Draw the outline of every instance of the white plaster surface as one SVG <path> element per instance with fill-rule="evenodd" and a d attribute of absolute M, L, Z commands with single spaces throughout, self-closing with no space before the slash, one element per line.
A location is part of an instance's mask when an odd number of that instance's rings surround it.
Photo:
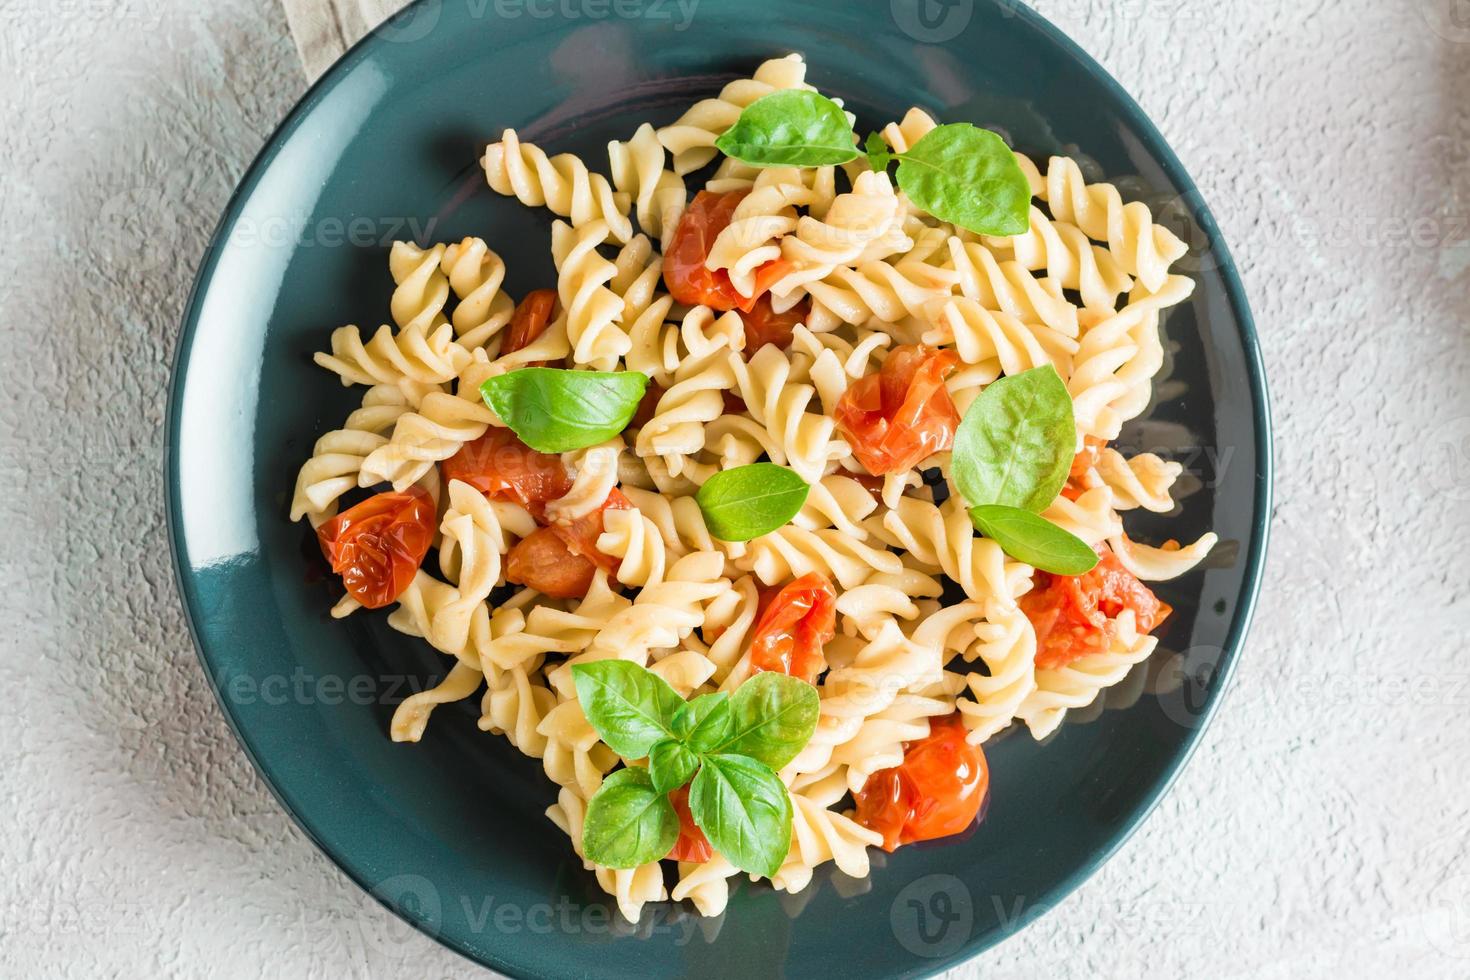
<path fill-rule="evenodd" d="M 1470 974 L 1470 649 L 1470 115 L 1470 3 L 1465 0 L 1044 0 L 1037 5 L 1112 70 L 1159 124 L 1201 186 L 1237 256 L 1259 324 L 1276 408 L 1278 481 L 1273 551 L 1258 620 L 1229 697 L 1191 765 L 1153 817 L 1104 870 L 1034 927 L 957 972 L 963 977 L 1463 977 Z M 0 592 L 0 977 L 460 977 L 483 971 L 394 924 L 298 832 L 253 773 L 214 703 L 188 641 L 169 569 L 161 476 L 163 394 L 183 300 L 209 231 L 246 164 L 306 85 L 277 0 L 0 0 L 0 450 L 4 588 Z"/>

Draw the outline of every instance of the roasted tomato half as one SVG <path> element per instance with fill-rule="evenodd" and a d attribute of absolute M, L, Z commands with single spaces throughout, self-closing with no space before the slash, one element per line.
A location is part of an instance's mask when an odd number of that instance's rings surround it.
<path fill-rule="evenodd" d="M 825 666 L 823 647 L 835 635 L 836 593 L 831 583 L 819 573 L 809 573 L 796 579 L 768 597 L 757 623 L 750 651 L 750 664 L 753 671 L 779 672 L 813 683 Z"/>
<path fill-rule="evenodd" d="M 544 333 L 554 316 L 557 300 L 556 290 L 543 289 L 533 291 L 525 296 L 515 309 L 501 354 L 509 354 L 527 347 Z"/>
<path fill-rule="evenodd" d="M 910 344 L 893 350 L 878 373 L 865 376 L 850 386 L 839 401 L 834 414 L 840 431 L 850 444 L 857 459 L 871 474 L 878 475 L 907 471 L 932 454 L 950 448 L 961 417 L 943 383 L 958 363 L 955 353 Z"/>
<path fill-rule="evenodd" d="M 1141 633 L 1151 632 L 1172 612 L 1171 607 L 1157 598 L 1151 590 L 1125 568 L 1106 544 L 1098 544 L 1099 563 L 1081 576 L 1063 576 L 1037 571 L 1033 589 L 1018 601 L 1033 625 L 1037 639 L 1036 664 L 1038 668 L 1051 669 L 1062 667 L 1084 656 L 1104 652 L 1109 648 L 1116 619 L 1125 610 L 1133 611 L 1136 629 Z"/>
<path fill-rule="evenodd" d="M 381 608 L 395 601 L 413 580 L 433 538 L 437 515 L 433 500 L 425 490 L 415 486 L 402 493 L 392 492 L 376 494 L 323 523 L 317 530 L 318 540 L 334 572 L 340 575 L 349 594 L 366 608 Z"/>
<path fill-rule="evenodd" d="M 690 789 L 687 784 L 671 793 L 669 799 L 679 817 L 680 827 L 680 834 L 673 848 L 667 857 L 680 862 L 704 863 L 713 857 L 713 849 L 702 830 L 694 822 L 688 800 Z"/>
<path fill-rule="evenodd" d="M 490 427 L 483 436 L 466 444 L 453 456 L 441 463 L 441 474 L 444 481 L 460 480 L 478 489 L 488 497 L 520 503 L 539 517 L 546 503 L 565 494 L 572 483 L 559 455 L 539 453 L 525 444 L 508 428 Z"/>
<path fill-rule="evenodd" d="M 857 822 L 883 835 L 883 847 L 891 853 L 898 845 L 959 834 L 975 821 L 988 789 L 988 767 L 981 747 L 969 744 L 959 713 L 932 720 L 928 737 L 907 744 L 901 765 L 873 773 L 855 796 Z"/>
<path fill-rule="evenodd" d="M 664 279 L 669 292 L 676 301 L 689 305 L 704 305 L 716 310 L 751 310 L 758 297 L 790 269 L 789 264 L 780 258 L 764 264 L 755 271 L 755 287 L 753 296 L 745 296 L 735 289 L 726 270 L 711 270 L 705 265 L 716 238 L 730 223 L 735 209 L 749 191 L 733 191 L 720 194 L 702 190 L 695 197 L 679 220 L 664 255 Z"/>

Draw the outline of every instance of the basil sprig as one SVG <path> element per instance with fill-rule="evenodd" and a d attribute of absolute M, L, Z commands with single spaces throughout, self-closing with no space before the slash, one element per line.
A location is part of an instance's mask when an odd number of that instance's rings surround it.
<path fill-rule="evenodd" d="M 1072 401 L 1064 383 L 1054 368 L 1049 365 L 997 380 L 985 388 L 966 413 L 955 434 L 951 471 L 962 496 L 973 504 L 998 504 L 1039 512 L 1051 504 L 1066 481 L 1073 458 L 1076 434 Z"/>
<path fill-rule="evenodd" d="M 1000 379 L 985 388 L 967 411 L 956 432 L 951 463 L 953 479 L 977 529 L 1014 558 L 1054 574 L 1077 575 L 1092 569 L 1098 557 L 1086 543 L 1038 514 L 1053 502 L 1065 483 L 1073 457 L 1076 435 L 1072 399 L 1056 370 L 1048 365 Z"/>
<path fill-rule="evenodd" d="M 647 387 L 648 377 L 637 371 L 601 372 L 536 367 L 519 369 L 486 380 L 479 389 L 487 405 L 531 448 L 542 453 L 560 453 L 599 444 L 622 432 L 630 422 Z"/>
<path fill-rule="evenodd" d="M 860 155 L 854 145 L 852 128 L 841 107 L 831 100 L 813 91 L 794 89 L 774 92 L 757 100 L 743 110 L 736 123 L 716 140 L 715 146 L 726 155 L 757 166 L 795 166 L 816 167 L 843 164 Z"/>
<path fill-rule="evenodd" d="M 1009 147 L 999 135 L 964 122 L 937 126 L 906 151 L 892 155 L 900 162 L 895 177 L 899 186 L 915 204 L 933 216 L 982 235 L 1011 236 L 1028 231 L 1031 195 L 1030 186 Z"/>
<path fill-rule="evenodd" d="M 746 541 L 778 529 L 792 519 L 805 503 L 810 486 L 791 470 L 769 462 L 744 465 L 716 473 L 701 486 L 696 496 L 710 534 L 724 541 Z"/>
<path fill-rule="evenodd" d="M 583 829 L 582 852 L 594 863 L 616 868 L 632 868 L 667 856 L 678 838 L 678 818 L 666 794 L 689 782 L 691 817 L 716 850 L 744 872 L 772 876 L 783 865 L 791 844 L 792 804 L 776 771 L 799 753 L 815 730 L 821 705 L 812 685 L 782 674 L 759 673 L 730 694 L 706 694 L 685 703 L 662 678 L 631 662 L 612 659 L 576 665 L 571 669 L 584 714 L 606 743 L 627 758 L 648 757 L 648 769 L 632 765 L 609 776 L 589 803 Z"/>
<path fill-rule="evenodd" d="M 892 161 L 897 160 L 896 183 L 914 203 L 935 217 L 982 235 L 1012 236 L 1028 230 L 1031 198 L 1030 185 L 1011 151 L 999 134 L 964 123 L 936 126 L 905 151 L 894 153 L 877 132 L 866 137 L 861 152 L 845 112 L 835 102 L 809 90 L 782 90 L 757 100 L 743 110 L 736 123 L 716 141 L 716 147 L 729 156 L 757 166 L 824 166 L 846 163 L 865 153 L 873 171 L 884 172 Z"/>
<path fill-rule="evenodd" d="M 1023 562 L 1059 575 L 1079 575 L 1093 569 L 1099 557 L 1085 542 L 1039 515 L 1023 509 L 1001 505 L 982 505 L 970 509 L 972 521 L 984 535 L 996 541 L 1006 553 Z"/>
<path fill-rule="evenodd" d="M 679 833 L 679 818 L 666 794 L 655 789 L 649 772 L 639 767 L 629 767 L 609 775 L 588 805 L 584 821 L 582 846 L 585 854 L 593 860 L 611 867 L 636 867 L 645 862 L 638 856 L 648 853 L 666 854 L 676 843 Z"/>

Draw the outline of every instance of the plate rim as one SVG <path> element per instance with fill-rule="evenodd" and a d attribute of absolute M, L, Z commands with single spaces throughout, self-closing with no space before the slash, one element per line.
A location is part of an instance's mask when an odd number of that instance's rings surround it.
<path fill-rule="evenodd" d="M 1062 30 L 1022 0 L 977 0 L 1020 18 L 1077 63 L 1117 102 L 1121 114 L 1137 131 L 1150 155 L 1175 186 L 1212 245 L 1211 250 L 1240 337 L 1251 398 L 1252 430 L 1257 446 L 1252 536 L 1244 555 L 1243 584 L 1217 667 L 1218 680 L 1170 768 L 1103 846 L 1036 898 L 1034 915 L 1023 915 L 1010 929 L 969 939 L 954 955 L 923 964 L 903 975 L 928 978 L 972 960 L 1024 931 L 1069 897 L 1125 845 L 1153 813 L 1188 764 L 1232 686 L 1236 668 L 1256 612 L 1266 564 L 1274 496 L 1274 428 L 1264 360 L 1255 323 L 1236 264 L 1210 208 L 1167 140 L 1133 97 L 1106 68 Z M 376 886 L 348 857 L 329 846 L 288 799 L 240 725 L 217 679 L 213 658 L 201 638 L 193 569 L 185 569 L 177 436 L 185 379 L 205 294 L 229 241 L 222 233 L 233 224 L 286 139 L 324 97 L 368 52 L 392 41 L 382 36 L 398 18 L 413 17 L 418 9 L 443 0 L 413 0 L 365 34 L 313 81 L 268 135 L 226 201 L 207 243 L 181 314 L 181 326 L 170 363 L 163 446 L 165 518 L 173 577 L 192 647 L 220 710 L 255 773 L 294 825 L 346 877 L 393 916 L 471 963 L 522 979 L 553 976 L 501 957 L 494 950 L 470 949 L 457 938 L 403 913 L 376 891 Z"/>

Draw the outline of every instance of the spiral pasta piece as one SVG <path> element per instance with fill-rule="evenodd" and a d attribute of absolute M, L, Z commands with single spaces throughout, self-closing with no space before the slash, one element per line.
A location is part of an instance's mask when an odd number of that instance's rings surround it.
<path fill-rule="evenodd" d="M 596 544 L 600 552 L 618 559 L 617 580 L 623 584 L 639 588 L 662 581 L 668 560 L 666 547 L 656 525 L 636 509 L 608 510 L 604 514 L 604 531 L 598 538 Z"/>
<path fill-rule="evenodd" d="M 649 670 L 668 683 L 681 698 L 688 698 L 715 674 L 715 664 L 700 651 L 684 649 L 675 651 L 658 659 L 650 665 Z"/>
<path fill-rule="evenodd" d="M 1120 563 L 1142 581 L 1166 581 L 1177 577 L 1193 569 L 1207 556 L 1219 539 L 1213 532 L 1207 532 L 1190 545 L 1154 547 L 1134 542 L 1121 532 L 1108 540 Z"/>
<path fill-rule="evenodd" d="M 658 141 L 673 155 L 673 169 L 680 176 L 706 165 L 716 155 L 715 141 L 738 120 L 741 112 L 756 100 L 777 90 L 794 89 L 814 90 L 805 81 L 806 66 L 800 54 L 793 54 L 763 62 L 749 79 L 739 79 L 724 86 L 718 97 L 699 101 L 670 125 L 657 130 Z"/>
<path fill-rule="evenodd" d="M 531 515 L 518 505 L 501 502 L 493 503 L 471 485 L 458 480 L 451 480 L 448 487 L 449 507 L 441 523 L 442 543 L 440 549 L 441 566 L 447 572 L 452 569 L 457 586 L 455 598 L 435 612 L 430 624 L 429 640 L 442 650 L 458 650 L 468 642 L 473 612 L 502 581 L 502 557 L 509 549 L 514 538 L 528 536 L 537 526 Z"/>
<path fill-rule="evenodd" d="M 728 879 L 738 874 L 739 870 L 717 852 L 710 860 L 702 863 L 679 862 L 679 880 L 669 895 L 675 901 L 689 899 L 701 916 L 717 916 L 723 913 L 728 902 L 729 890 Z"/>
<path fill-rule="evenodd" d="M 1175 504 L 1169 492 L 1183 470 L 1183 465 L 1173 461 L 1166 461 L 1152 453 L 1143 453 L 1127 459 L 1112 448 L 1105 448 L 1099 454 L 1095 470 L 1096 476 L 1112 490 L 1114 508 L 1119 511 L 1141 508 L 1157 513 L 1168 513 Z"/>
<path fill-rule="evenodd" d="M 810 410 L 816 393 L 812 385 L 805 382 L 805 372 L 797 367 L 789 356 L 774 345 L 766 345 L 747 361 L 735 354 L 728 355 L 727 366 L 735 381 L 735 386 L 753 420 L 766 428 L 771 440 L 767 446 L 774 462 L 787 465 L 810 484 L 819 481 L 830 463 L 848 455 L 851 447 L 837 435 L 834 419 Z"/>
<path fill-rule="evenodd" d="M 426 728 L 430 716 L 435 708 L 442 704 L 460 701 L 470 697 L 481 685 L 483 677 L 479 670 L 461 662 L 454 665 L 447 676 L 440 683 L 429 689 L 414 694 L 403 700 L 395 709 L 389 724 L 390 738 L 395 742 L 418 742 Z"/>
<path fill-rule="evenodd" d="M 644 122 L 629 141 L 610 141 L 608 148 L 612 185 L 631 200 L 642 233 L 660 241 L 664 249 L 687 204 L 687 193 L 683 179 L 678 173 L 665 168 L 665 151 L 652 125 Z"/>
<path fill-rule="evenodd" d="M 599 221 L 607 226 L 605 234 L 620 242 L 626 242 L 633 234 L 628 214 L 630 202 L 628 195 L 616 192 L 606 177 L 590 171 L 582 160 L 573 154 L 564 153 L 551 157 L 534 144 L 522 142 L 512 128 L 503 132 L 501 141 L 488 146 L 481 161 L 489 185 L 496 193 L 515 197 L 527 206 L 544 206 L 576 228 Z"/>
<path fill-rule="evenodd" d="M 713 599 L 707 607 L 701 636 L 706 643 L 705 656 L 715 666 L 711 677 L 717 685 L 724 683 L 741 659 L 753 636 L 753 630 L 759 610 L 759 591 L 754 577 L 746 575 L 736 579 L 729 591 Z"/>
<path fill-rule="evenodd" d="M 595 250 L 607 239 L 608 228 L 605 222 L 597 220 L 575 228 L 559 220 L 552 225 L 552 253 L 559 276 L 558 289 L 565 315 L 567 332 L 574 360 L 598 370 L 614 370 L 618 360 L 632 347 L 629 338 L 619 325 L 624 309 L 624 301 L 607 286 L 617 273 L 617 268 Z"/>
<path fill-rule="evenodd" d="M 803 181 L 798 168 L 772 167 L 762 170 L 753 182 L 751 190 L 733 210 L 730 221 L 711 244 L 705 264 L 709 270 L 726 270 L 735 289 L 744 296 L 755 295 L 755 272 L 764 264 L 780 259 L 782 252 L 780 239 L 796 230 L 798 222 L 796 208 L 814 202 L 815 194 Z"/>
<path fill-rule="evenodd" d="M 1020 262 L 1013 259 L 1001 261 L 982 242 L 964 241 L 956 235 L 946 239 L 960 294 L 987 308 L 1004 312 L 1019 320 L 1042 324 L 1064 337 L 1076 338 L 1079 333 L 1077 310 L 1062 294 L 1060 285 L 1054 280 L 1037 278 Z"/>
<path fill-rule="evenodd" d="M 448 245 L 444 250 L 440 265 L 458 302 L 452 314 L 451 321 L 460 344 L 468 349 L 485 346 L 497 337 L 513 316 L 515 303 L 502 289 L 506 270 L 504 261 L 479 238 L 467 237 L 460 242 Z"/>
<path fill-rule="evenodd" d="M 396 332 L 387 325 L 382 325 L 366 343 L 356 325 L 347 325 L 333 330 L 330 341 L 331 353 L 317 352 L 314 356 L 315 363 L 339 375 L 343 386 L 415 383 L 422 385 L 436 385 L 452 380 L 471 360 L 470 352 L 454 340 L 452 326 L 446 322 L 428 332 L 415 327 Z"/>
<path fill-rule="evenodd" d="M 454 455 L 465 444 L 481 437 L 490 425 L 499 422 L 480 396 L 479 385 L 499 370 L 488 359 L 483 349 L 478 349 L 458 377 L 456 394 L 435 390 L 424 396 L 414 411 L 405 413 L 397 419 L 390 438 L 371 452 L 360 467 L 359 484 L 367 487 L 380 482 L 390 482 L 398 492 L 423 478 L 436 464 Z"/>
<path fill-rule="evenodd" d="M 605 442 L 579 450 L 562 454 L 563 465 L 572 477 L 572 483 L 565 495 L 546 503 L 545 517 L 550 523 L 568 524 L 597 510 L 606 502 L 611 491 L 617 486 L 620 470 L 620 460 L 626 448 L 621 436 L 615 436 Z"/>
<path fill-rule="evenodd" d="M 930 733 L 930 718 L 950 714 L 954 709 L 953 694 L 935 697 L 901 692 L 887 708 L 864 719 L 851 739 L 833 748 L 828 765 L 839 767 L 845 780 L 845 788 L 855 793 L 863 788 L 869 776 L 884 769 L 896 767 L 903 762 L 906 743 L 925 739 Z"/>
<path fill-rule="evenodd" d="M 989 673 L 972 672 L 963 676 L 973 699 L 960 699 L 957 704 L 971 744 L 979 744 L 1009 726 L 1022 704 L 1035 688 L 1036 636 L 1030 620 L 1018 609 L 992 601 L 986 603 L 986 620 L 975 627 L 977 641 L 963 653 L 967 661 L 981 660 Z"/>
<path fill-rule="evenodd" d="M 1113 508 L 1112 491 L 1105 485 L 1086 489 L 1074 500 L 1060 494 L 1041 514 L 1044 518 L 1092 546 L 1123 531 L 1121 521 Z"/>
<path fill-rule="evenodd" d="M 958 497 L 953 495 L 941 506 L 909 496 L 900 498 L 898 506 L 885 514 L 880 524 L 869 521 L 869 528 L 885 541 L 908 550 L 922 563 L 937 568 L 958 583 L 971 600 L 997 599 L 1008 604 L 1029 588 L 1031 570 L 1029 566 L 1009 560 L 994 540 L 976 537 L 974 526 Z"/>
<path fill-rule="evenodd" d="M 721 347 L 716 347 L 704 357 L 685 361 L 674 375 L 673 384 L 658 400 L 652 417 L 640 430 L 634 445 L 637 454 L 646 459 L 655 456 L 661 458 L 671 475 L 679 476 L 705 445 L 705 426 L 724 414 L 724 392 L 732 390 L 736 385 L 735 362 L 743 364 L 738 355 L 727 354 Z M 727 312 L 726 317 L 738 318 L 738 314 Z"/>
<path fill-rule="evenodd" d="M 395 324 L 402 330 L 426 335 L 446 323 L 443 311 L 450 294 L 449 282 L 441 266 L 446 247 L 439 243 L 425 250 L 410 242 L 395 241 L 390 249 L 389 262 L 390 272 L 396 286 L 390 301 L 390 309 Z"/>
<path fill-rule="evenodd" d="M 628 327 L 632 347 L 625 359 L 628 368 L 648 375 L 652 381 L 667 389 L 674 384 L 676 375 L 686 363 L 693 365 L 709 362 L 719 351 L 742 351 L 745 346 L 744 322 L 739 314 L 732 311 L 718 315 L 707 306 L 696 306 L 684 313 L 677 322 L 666 322 L 672 307 L 672 298 L 664 295 L 655 299 Z M 690 377 L 690 370 L 684 370 L 684 377 Z"/>
<path fill-rule="evenodd" d="M 845 590 L 861 585 L 875 574 L 897 575 L 903 570 L 902 560 L 890 551 L 856 540 L 836 529 L 809 530 L 792 524 L 747 542 L 745 553 L 733 560 L 738 569 L 753 573 L 765 585 L 776 585 L 805 574 L 815 572 L 835 581 Z"/>
<path fill-rule="evenodd" d="M 577 664 L 619 657 L 645 666 L 650 650 L 675 647 L 703 622 L 703 606 L 729 587 L 728 580 L 723 578 L 724 556 L 711 552 L 700 552 L 680 558 L 668 570 L 664 580 L 642 588 L 633 604 L 610 617 L 586 649 L 550 672 L 547 678 L 562 697 L 572 697 L 575 690 L 571 668 Z"/>
<path fill-rule="evenodd" d="M 793 820 L 791 846 L 786 860 L 771 881 L 775 889 L 794 893 L 803 890 L 811 881 L 815 868 L 828 861 L 833 861 L 843 873 L 853 877 L 865 877 L 870 869 L 866 847 L 882 845 L 882 836 L 845 816 L 822 806 L 800 793 L 792 793 L 791 798 L 793 809 Z"/>
<path fill-rule="evenodd" d="M 1087 184 L 1076 162 L 1070 158 L 1054 156 L 1048 162 L 1045 198 L 1055 219 L 1073 223 L 1092 239 L 1106 244 L 1124 272 L 1137 277 L 1146 289 L 1154 293 L 1162 288 L 1168 276 L 1168 267 L 1187 252 L 1187 246 L 1167 229 L 1154 223 L 1148 207 L 1140 202 L 1125 203 L 1114 185 L 1102 182 Z"/>
<path fill-rule="evenodd" d="M 576 654 L 586 649 L 602 629 L 632 603 L 610 587 L 605 574 L 600 572 L 594 578 L 586 597 L 569 611 L 550 605 L 536 605 L 524 620 L 523 629 L 507 632 L 479 650 L 480 659 L 502 669 L 512 669 L 547 654 Z M 557 690 L 562 697 L 568 697 L 573 688 Z"/>
<path fill-rule="evenodd" d="M 1017 712 L 1036 740 L 1044 738 L 1059 726 L 1068 710 L 1086 707 L 1106 688 L 1120 681 L 1134 665 L 1146 659 L 1157 646 L 1157 637 L 1137 633 L 1132 610 L 1124 610 L 1114 621 L 1107 635 L 1111 646 L 1106 652 L 1085 656 L 1063 667 L 1052 669 L 1037 669 L 1035 673 L 1036 688 L 1028 695 Z"/>
<path fill-rule="evenodd" d="M 1049 219 L 1039 208 L 1031 206 L 1028 231 L 1013 237 L 983 239 L 1000 260 L 1016 262 L 1030 271 L 1045 270 L 1049 281 L 1063 288 L 1079 291 L 1085 308 L 1113 310 L 1118 297 L 1132 288 L 1132 280 L 1108 249 L 1092 243 L 1084 232 L 1069 222 Z"/>
<path fill-rule="evenodd" d="M 617 764 L 618 756 L 602 742 L 596 730 L 587 719 L 580 703 L 574 699 L 562 700 L 547 712 L 537 725 L 536 731 L 545 741 L 542 756 L 543 769 L 548 777 L 559 786 L 567 787 L 589 801 L 600 787 L 605 774 Z"/>
<path fill-rule="evenodd" d="M 855 267 L 839 266 L 823 280 L 808 283 L 806 289 L 814 301 L 807 325 L 810 330 L 818 332 L 829 331 L 844 323 L 860 325 L 880 325 L 897 323 L 908 317 L 925 319 L 936 300 L 947 298 L 959 279 L 957 272 L 919 262 L 903 261 L 896 264 L 874 260 Z"/>
<path fill-rule="evenodd" d="M 1002 373 L 1013 374 L 1050 364 L 1066 377 L 1079 343 L 1041 324 L 1028 324 L 1006 312 L 988 310 L 977 301 L 963 297 L 955 297 L 943 302 L 935 327 L 922 335 L 923 342 L 933 345 L 953 344 L 962 361 L 968 364 L 985 364 L 994 360 Z"/>
<path fill-rule="evenodd" d="M 911 107 L 900 122 L 890 122 L 879 133 L 894 153 L 905 153 L 924 136 L 937 127 L 937 123 L 928 113 L 917 107 Z"/>
<path fill-rule="evenodd" d="M 481 703 L 481 716 L 477 724 L 480 730 L 505 736 L 510 743 L 530 758 L 543 758 L 548 739 L 537 728 L 557 703 L 554 693 L 522 668 L 515 668 L 501 673 L 489 682 Z"/>
<path fill-rule="evenodd" d="M 850 192 L 837 196 L 822 219 L 806 215 L 799 220 L 796 231 L 782 239 L 782 257 L 793 264 L 793 270 L 770 286 L 773 300 L 779 307 L 784 296 L 788 305 L 792 304 L 808 284 L 825 279 L 839 266 L 875 261 L 908 250 L 913 244 L 903 232 L 904 207 L 886 174 L 869 171 L 859 176 Z"/>
<path fill-rule="evenodd" d="M 1145 410 L 1151 395 L 1153 377 L 1163 362 L 1163 350 L 1159 335 L 1160 311 L 1184 301 L 1193 292 L 1193 279 L 1171 275 L 1160 292 L 1134 289 L 1126 306 L 1115 314 L 1090 320 L 1084 330 L 1066 382 L 1073 401 L 1079 436 L 1094 436 L 1109 441 L 1117 437 L 1123 422 Z"/>
<path fill-rule="evenodd" d="M 312 455 L 299 471 L 292 499 L 290 514 L 292 522 L 307 518 L 315 528 L 336 513 L 338 498 L 358 485 L 358 475 L 365 460 L 388 440 L 383 433 L 391 430 L 400 417 L 413 409 L 418 399 L 423 398 L 423 389 L 414 386 L 376 385 L 365 393 L 361 407 L 350 414 L 341 428 L 324 434 L 314 445 Z"/>

